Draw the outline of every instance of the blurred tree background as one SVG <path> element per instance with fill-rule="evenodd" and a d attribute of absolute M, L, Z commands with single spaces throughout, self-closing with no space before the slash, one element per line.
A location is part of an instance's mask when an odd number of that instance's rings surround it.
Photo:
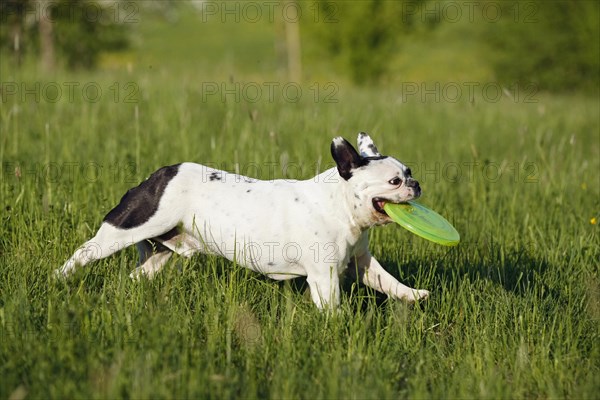
<path fill-rule="evenodd" d="M 368 0 L 355 2 L 341 1 L 319 1 L 309 5 L 312 11 L 312 19 L 306 16 L 311 14 L 305 7 L 305 15 L 304 25 L 308 38 L 318 44 L 326 56 L 343 64 L 354 82 L 358 84 L 373 84 L 381 80 L 387 73 L 391 73 L 389 61 L 396 52 L 401 52 L 402 42 L 419 30 L 419 16 L 425 1 L 408 1 L 404 0 L 392 1 Z M 426 19 L 425 24 L 430 27 L 434 24 Z"/>
<path fill-rule="evenodd" d="M 127 48 L 129 43 L 126 27 L 119 15 L 119 2 L 104 2 L 81 0 L 0 0 L 0 44 L 3 52 L 10 52 L 19 65 L 28 56 L 39 57 L 44 69 L 53 69 L 58 59 L 66 67 L 71 69 L 96 67 L 101 52 L 121 50 Z"/>
<path fill-rule="evenodd" d="M 9 0 L 0 0 L 0 53 L 19 64 L 26 58 L 33 57 L 46 69 L 65 67 L 70 69 L 98 67 L 102 56 L 129 50 L 141 54 L 148 52 L 144 45 L 152 46 L 151 41 L 165 40 L 164 47 L 171 56 L 177 48 L 191 65 L 196 54 L 217 58 L 236 57 L 244 51 L 254 52 L 255 57 L 272 58 L 277 66 L 294 70 L 293 79 L 300 79 L 300 70 L 314 77 L 316 70 L 328 71 L 338 79 L 346 79 L 357 85 L 388 85 L 402 79 L 436 80 L 430 72 L 451 67 L 464 70 L 464 76 L 470 76 L 470 69 L 488 69 L 492 79 L 504 85 L 533 84 L 541 90 L 556 92 L 581 91 L 598 93 L 600 64 L 599 41 L 600 2 L 583 0 L 575 1 L 498 1 L 368 0 L 348 1 L 326 0 L 267 2 L 163 1 Z M 261 50 L 265 40 L 258 33 L 262 26 L 243 12 L 249 4 L 263 8 L 261 21 L 269 26 L 273 45 L 270 53 Z M 299 11 L 298 18 L 292 20 L 280 11 L 292 3 Z M 153 29 L 147 27 L 158 20 L 164 35 L 153 36 Z M 229 36 L 239 35 L 244 48 L 238 50 Z M 167 43 L 165 39 L 179 29 L 181 36 Z M 139 23 L 131 24 L 127 17 L 140 17 Z M 272 61 L 262 59 L 257 64 L 266 65 Z M 173 57 L 163 57 L 164 64 Z M 274 18 L 266 18 L 269 10 Z M 218 42 L 222 47 L 210 47 Z M 407 64 L 412 74 L 406 74 Z M 237 17 L 226 12 L 239 13 Z"/>
<path fill-rule="evenodd" d="M 305 23 L 308 39 L 319 43 L 326 56 L 343 63 L 355 83 L 360 84 L 377 82 L 396 72 L 390 68 L 390 60 L 397 54 L 402 54 L 403 46 L 417 38 L 426 42 L 433 30 L 449 24 L 466 24 L 468 28 L 461 31 L 466 35 L 476 35 L 489 48 L 481 56 L 487 56 L 498 81 L 506 85 L 535 83 L 540 90 L 557 91 L 588 90 L 597 91 L 600 84 L 600 28 L 600 1 L 482 1 L 472 2 L 409 0 L 388 1 L 382 0 L 344 1 L 318 0 L 317 4 L 321 18 L 336 18 L 335 30 L 325 24 Z"/>
<path fill-rule="evenodd" d="M 487 32 L 492 47 L 495 51 L 492 61 L 499 82 L 513 83 L 536 82 L 541 89 L 551 91 L 570 91 L 575 90 L 598 91 L 600 71 L 600 35 L 599 24 L 600 2 L 594 1 L 522 1 L 512 4 L 502 3 L 502 17 L 497 26 Z"/>

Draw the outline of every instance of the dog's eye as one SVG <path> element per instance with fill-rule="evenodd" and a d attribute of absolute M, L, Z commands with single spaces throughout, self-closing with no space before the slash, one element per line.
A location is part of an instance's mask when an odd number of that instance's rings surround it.
<path fill-rule="evenodd" d="M 396 177 L 392 179 L 388 182 L 392 185 L 397 186 L 399 186 L 401 183 L 402 185 L 402 180 L 398 177 Z"/>

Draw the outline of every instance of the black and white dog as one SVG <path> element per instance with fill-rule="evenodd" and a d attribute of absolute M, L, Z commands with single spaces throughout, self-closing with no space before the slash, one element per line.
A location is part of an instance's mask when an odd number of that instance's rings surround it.
<path fill-rule="evenodd" d="M 67 276 L 77 267 L 108 256 L 126 247 L 136 243 L 140 257 L 139 265 L 132 273 L 132 277 L 152 276 L 160 270 L 174 252 L 188 257 L 197 252 L 220 255 L 277 280 L 306 276 L 314 303 L 321 309 L 338 307 L 340 299 L 339 276 L 347 268 L 357 271 L 365 284 L 392 297 L 411 302 L 428 297 L 429 291 L 410 288 L 400 283 L 381 266 L 368 250 L 368 228 L 391 222 L 383 208 L 385 203 L 399 203 L 417 198 L 421 191 L 418 182 L 412 178 L 410 170 L 395 158 L 381 155 L 368 135 L 361 132 L 358 136 L 358 151 L 342 137 L 335 138 L 331 145 L 331 152 L 337 166 L 305 181 L 278 180 L 262 181 L 192 163 L 184 163 L 161 168 L 138 186 L 128 191 L 117 206 L 107 214 L 96 235 L 81 246 L 56 273 Z"/>

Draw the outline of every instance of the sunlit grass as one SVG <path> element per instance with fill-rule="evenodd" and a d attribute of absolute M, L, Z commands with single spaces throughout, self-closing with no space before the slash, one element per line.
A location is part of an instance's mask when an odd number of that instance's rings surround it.
<path fill-rule="evenodd" d="M 30 398 L 178 397 L 199 398 L 597 398 L 600 363 L 598 320 L 600 316 L 599 231 L 592 219 L 600 217 L 598 125 L 598 99 L 537 94 L 533 102 L 463 98 L 457 102 L 405 99 L 394 89 L 353 89 L 340 82 L 333 103 L 314 97 L 314 82 L 307 82 L 298 101 L 252 101 L 203 95 L 203 84 L 230 82 L 219 77 L 193 77 L 193 73 L 168 74 L 134 66 L 132 70 L 73 75 L 60 72 L 43 80 L 27 68 L 11 71 L 11 82 L 96 82 L 105 92 L 97 102 L 9 98 L 0 109 L 2 179 L 0 185 L 0 398 L 25 394 Z M 303 281 L 275 282 L 217 257 L 174 258 L 153 281 L 132 282 L 128 276 L 138 259 L 133 247 L 89 266 L 67 281 L 54 281 L 51 272 L 62 264 L 76 247 L 93 235 L 103 217 L 126 191 L 161 166 L 191 160 L 263 178 L 309 178 L 332 164 L 328 145 L 339 134 L 353 141 L 358 131 L 369 131 L 382 151 L 409 163 L 424 192 L 421 202 L 445 215 L 461 233 L 462 244 L 448 249 L 423 240 L 392 224 L 371 231 L 371 250 L 389 272 L 408 285 L 431 290 L 431 299 L 414 307 L 390 300 L 346 279 L 340 312 L 333 316 L 316 311 Z M 132 102 L 123 100 L 128 82 L 137 88 Z M 122 90 L 116 101 L 111 86 Z"/>

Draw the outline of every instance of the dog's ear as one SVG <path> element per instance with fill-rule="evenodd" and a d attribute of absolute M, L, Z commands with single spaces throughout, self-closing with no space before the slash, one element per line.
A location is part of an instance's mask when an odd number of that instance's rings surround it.
<path fill-rule="evenodd" d="M 352 176 L 352 170 L 356 169 L 365 164 L 363 159 L 350 143 L 342 137 L 337 137 L 332 141 L 331 148 L 331 154 L 337 165 L 338 171 L 341 177 L 348 181 Z"/>
<path fill-rule="evenodd" d="M 380 157 L 382 156 L 379 152 L 373 141 L 368 134 L 364 132 L 359 132 L 357 140 L 359 152 L 362 157 Z"/>

